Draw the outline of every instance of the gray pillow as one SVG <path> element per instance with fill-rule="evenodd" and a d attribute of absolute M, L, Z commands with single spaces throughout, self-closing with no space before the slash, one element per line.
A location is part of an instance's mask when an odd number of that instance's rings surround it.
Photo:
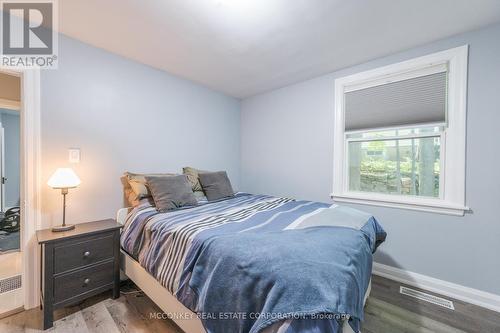
<path fill-rule="evenodd" d="M 231 185 L 230 181 L 225 171 L 220 171 L 218 172 L 212 172 L 200 173 L 198 174 L 200 181 L 202 187 L 208 200 L 208 201 L 212 201 L 228 197 L 234 196 L 234 192 Z"/>
<path fill-rule="evenodd" d="M 156 207 L 158 211 L 163 212 L 177 209 L 186 206 L 196 206 L 197 201 L 192 190 L 191 185 L 185 175 L 180 175 L 176 176 L 152 177 L 147 176 L 145 177 L 148 188 L 153 198 Z"/>

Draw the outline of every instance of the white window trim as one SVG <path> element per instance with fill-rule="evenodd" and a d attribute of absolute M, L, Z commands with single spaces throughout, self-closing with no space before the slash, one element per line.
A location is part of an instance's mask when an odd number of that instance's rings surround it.
<path fill-rule="evenodd" d="M 335 201 L 406 209 L 462 216 L 469 209 L 465 204 L 465 191 L 466 115 L 467 81 L 468 45 L 459 47 L 359 73 L 336 79 L 335 84 L 334 158 L 333 165 L 333 190 L 331 196 Z M 434 198 L 411 196 L 403 196 L 378 193 L 348 191 L 347 175 L 344 103 L 345 92 L 355 89 L 365 88 L 391 82 L 395 76 L 400 77 L 416 71 L 430 71 L 442 65 L 448 65 L 448 104 L 447 127 L 444 133 L 444 139 L 442 143 L 447 147 L 443 153 L 444 159 L 442 190 L 442 198 Z"/>

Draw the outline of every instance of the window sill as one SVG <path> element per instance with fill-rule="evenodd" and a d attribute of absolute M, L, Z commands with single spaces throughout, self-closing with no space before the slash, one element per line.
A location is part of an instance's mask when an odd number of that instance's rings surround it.
<path fill-rule="evenodd" d="M 402 197 L 387 195 L 373 193 L 349 192 L 348 193 L 338 194 L 333 193 L 330 195 L 333 200 L 337 202 L 341 202 L 359 204 L 370 205 L 384 207 L 405 209 L 419 211 L 435 213 L 458 216 L 463 216 L 465 212 L 470 210 L 468 207 L 455 204 L 438 199 L 413 197 Z"/>

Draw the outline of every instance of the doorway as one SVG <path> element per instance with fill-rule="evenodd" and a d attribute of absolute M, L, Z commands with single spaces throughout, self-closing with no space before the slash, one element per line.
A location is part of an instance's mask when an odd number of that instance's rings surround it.
<path fill-rule="evenodd" d="M 21 168 L 20 164 L 21 146 L 20 122 L 21 102 L 21 80 L 19 76 L 4 73 L 0 73 L 0 317 L 22 308 L 24 303 L 23 297 L 22 278 L 23 257 L 21 250 L 21 207 L 20 182 Z"/>

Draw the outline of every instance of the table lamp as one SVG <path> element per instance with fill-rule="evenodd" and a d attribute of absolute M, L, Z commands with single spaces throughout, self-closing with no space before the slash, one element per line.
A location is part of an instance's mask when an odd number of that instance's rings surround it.
<path fill-rule="evenodd" d="M 55 189 L 60 189 L 63 196 L 63 221 L 62 225 L 56 226 L 51 229 L 56 232 L 71 230 L 76 227 L 73 225 L 66 225 L 65 221 L 66 201 L 66 196 L 68 193 L 68 189 L 77 187 L 80 183 L 80 179 L 71 168 L 58 168 L 50 178 L 47 183 L 51 187 Z"/>

